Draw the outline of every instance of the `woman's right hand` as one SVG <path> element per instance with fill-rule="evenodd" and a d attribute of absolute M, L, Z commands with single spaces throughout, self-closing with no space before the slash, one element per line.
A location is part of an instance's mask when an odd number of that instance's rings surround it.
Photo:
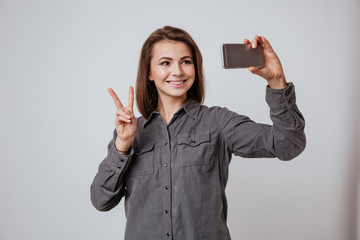
<path fill-rule="evenodd" d="M 108 90 L 117 108 L 115 121 L 115 125 L 117 133 L 117 137 L 115 142 L 115 146 L 118 151 L 124 154 L 127 153 L 131 146 L 134 141 L 136 135 L 137 129 L 137 120 L 134 115 L 133 111 L 134 95 L 134 89 L 130 85 L 129 89 L 128 104 L 124 107 L 120 100 L 114 91 L 110 87 Z"/>

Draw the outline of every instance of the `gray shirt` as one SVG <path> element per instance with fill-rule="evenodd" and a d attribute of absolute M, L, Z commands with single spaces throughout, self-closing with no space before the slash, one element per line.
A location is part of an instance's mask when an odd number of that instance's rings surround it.
<path fill-rule="evenodd" d="M 285 89 L 277 90 L 267 87 L 266 94 L 266 99 L 270 109 L 270 116 L 274 125 L 259 124 L 254 122 L 246 116 L 240 115 L 225 108 L 204 106 L 190 99 L 183 106 L 173 117 L 167 126 L 159 113 L 154 112 L 147 121 L 142 116 L 138 120 L 138 131 L 129 155 L 122 155 L 117 152 L 114 146 L 114 142 L 117 136 L 115 130 L 113 138 L 108 146 L 108 155 L 101 163 L 91 186 L 91 199 L 94 206 L 101 211 L 108 211 L 117 205 L 121 199 L 125 196 L 125 210 L 127 221 L 125 232 L 125 239 L 132 240 L 157 240 L 162 239 L 185 240 L 229 240 L 230 236 L 226 223 L 228 210 L 225 190 L 228 178 L 228 168 L 232 154 L 246 158 L 269 158 L 276 157 L 282 160 L 289 160 L 295 157 L 304 150 L 306 142 L 304 131 L 304 118 L 296 106 L 294 85 L 290 82 Z"/>

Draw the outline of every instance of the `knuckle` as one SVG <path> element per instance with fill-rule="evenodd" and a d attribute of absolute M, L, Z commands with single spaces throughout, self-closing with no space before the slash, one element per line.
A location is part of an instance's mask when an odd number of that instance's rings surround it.
<path fill-rule="evenodd" d="M 118 109 L 116 112 L 117 115 L 123 115 L 124 113 L 125 112 L 121 109 Z"/>

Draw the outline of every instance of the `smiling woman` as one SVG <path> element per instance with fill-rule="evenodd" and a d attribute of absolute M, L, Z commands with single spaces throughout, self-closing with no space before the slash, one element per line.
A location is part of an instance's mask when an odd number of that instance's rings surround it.
<path fill-rule="evenodd" d="M 136 118 L 133 113 L 134 91 L 132 87 L 129 88 L 128 104 L 124 106 L 113 90 L 108 89 L 117 108 L 113 138 L 108 146 L 108 155 L 102 162 L 91 186 L 91 199 L 94 206 L 101 211 L 107 211 L 115 207 L 124 196 L 127 221 L 125 235 L 125 239 L 137 240 L 168 239 L 186 239 L 227 240 L 231 239 L 227 224 L 227 201 L 225 193 L 228 177 L 228 169 L 232 154 L 243 157 L 276 158 L 288 161 L 300 154 L 305 147 L 304 119 L 296 105 L 294 85 L 286 82 L 280 61 L 268 42 L 264 37 L 256 36 L 252 43 L 255 48 L 257 44 L 262 44 L 265 63 L 263 68 L 248 68 L 252 72 L 258 74 L 267 80 L 266 98 L 269 106 L 273 125 L 259 124 L 244 116 L 220 107 L 208 107 L 202 104 L 204 97 L 204 83 L 201 54 L 197 46 L 188 33 L 178 28 L 166 27 L 155 31 L 144 43 L 140 58 L 136 89 L 136 99 L 139 110 L 143 116 Z"/>
<path fill-rule="evenodd" d="M 165 118 L 164 119 L 167 125 L 171 119 L 173 114 L 187 101 L 187 93 L 193 84 L 195 79 L 195 68 L 193 63 L 191 50 L 185 43 L 176 41 L 163 40 L 153 45 L 153 55 L 151 61 L 150 67 L 149 80 L 154 82 L 158 95 L 158 100 L 159 98 L 157 109 Z M 163 104 L 168 104 L 173 110 L 170 111 L 165 111 Z M 168 117 L 166 114 L 168 112 Z"/>
<path fill-rule="evenodd" d="M 190 85 L 190 89 L 187 92 L 187 96 L 199 103 L 203 103 L 205 97 L 202 56 L 198 46 L 189 34 L 181 29 L 167 26 L 154 32 L 150 35 L 143 45 L 139 63 L 139 67 L 136 85 L 136 97 L 138 109 L 145 118 L 149 118 L 151 113 L 158 108 L 158 90 L 155 85 L 154 76 L 157 73 L 162 69 L 168 72 L 174 70 L 174 67 L 180 67 L 174 71 L 186 71 L 187 74 L 190 68 L 194 71 L 193 81 Z M 175 79 L 167 79 L 170 80 L 181 80 L 182 76 L 169 76 Z M 159 65 L 167 66 L 169 67 L 160 67 Z M 180 72 L 180 74 L 184 74 L 186 72 Z M 179 74 L 174 72 L 171 74 Z M 186 66 L 179 66 L 181 64 Z"/>

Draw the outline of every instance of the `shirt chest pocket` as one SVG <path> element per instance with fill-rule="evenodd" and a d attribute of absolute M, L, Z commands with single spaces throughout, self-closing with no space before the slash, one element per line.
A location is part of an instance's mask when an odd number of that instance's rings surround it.
<path fill-rule="evenodd" d="M 132 159 L 128 170 L 127 171 L 127 177 L 131 177 L 144 175 L 153 174 L 154 172 L 154 143 L 153 143 L 142 146 L 135 146 L 134 149 L 134 154 Z"/>
<path fill-rule="evenodd" d="M 210 160 L 211 150 L 210 131 L 200 131 L 202 132 L 180 134 L 178 137 L 178 149 L 177 160 L 178 160 L 176 165 L 180 167 L 182 166 L 195 165 L 205 164 L 209 164 Z"/>

